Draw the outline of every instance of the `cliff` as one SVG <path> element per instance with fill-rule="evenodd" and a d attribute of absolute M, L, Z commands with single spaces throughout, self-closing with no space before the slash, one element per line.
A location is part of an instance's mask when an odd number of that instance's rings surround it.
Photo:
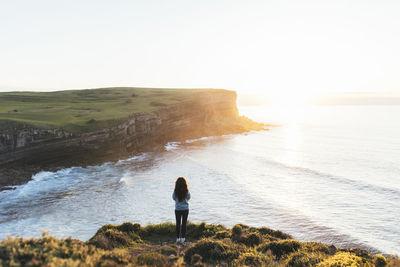
<path fill-rule="evenodd" d="M 69 238 L 65 239 L 59 239 L 45 234 L 39 239 L 8 238 L 0 243 L 0 266 L 286 266 L 290 267 L 295 266 L 302 267 L 314 266 L 323 267 L 350 266 L 400 266 L 400 261 L 398 257 L 391 256 L 385 257 L 379 254 L 373 255 L 367 251 L 355 248 L 339 248 L 333 245 L 311 242 L 301 242 L 294 239 L 289 235 L 280 231 L 262 227 L 257 228 L 241 224 L 236 225 L 230 229 L 220 225 L 208 225 L 204 223 L 197 224 L 189 223 L 187 229 L 186 243 L 174 243 L 175 224 L 171 223 L 143 226 L 137 224 L 126 223 L 119 225 L 103 225 L 93 237 L 86 242 Z"/>
<path fill-rule="evenodd" d="M 43 170 L 54 170 L 66 167 L 78 165 L 95 164 L 111 160 L 116 160 L 138 152 L 162 149 L 167 142 L 212 135 L 217 135 L 263 129 L 265 125 L 257 123 L 238 115 L 235 92 L 226 90 L 198 90 L 190 92 L 185 92 L 181 95 L 175 90 L 172 95 L 175 101 L 171 103 L 154 102 L 152 97 L 142 100 L 149 102 L 150 109 L 143 108 L 146 112 L 136 110 L 121 117 L 111 120 L 90 119 L 76 131 L 77 127 L 72 127 L 70 123 L 54 126 L 52 120 L 43 125 L 10 119 L 4 120 L 0 128 L 0 186 L 18 184 L 28 181 L 33 173 Z M 141 101 L 140 97 L 135 94 L 135 101 Z M 115 105 L 125 105 L 123 101 Z"/>

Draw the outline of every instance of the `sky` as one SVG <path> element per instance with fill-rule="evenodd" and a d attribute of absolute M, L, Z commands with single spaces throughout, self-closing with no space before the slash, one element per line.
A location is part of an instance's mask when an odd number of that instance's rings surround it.
<path fill-rule="evenodd" d="M 0 91 L 21 90 L 51 90 L 121 86 L 204 88 L 223 88 L 236 90 L 240 93 L 256 93 L 306 95 L 330 92 L 400 92 L 400 1 L 370 0 L 305 0 L 281 1 L 255 0 L 164 0 L 128 1 L 54 0 L 0 0 Z"/>

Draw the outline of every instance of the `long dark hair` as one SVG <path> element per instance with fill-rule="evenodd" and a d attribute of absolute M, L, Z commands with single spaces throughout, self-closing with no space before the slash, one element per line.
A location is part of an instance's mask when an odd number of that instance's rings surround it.
<path fill-rule="evenodd" d="M 188 186 L 185 178 L 184 177 L 180 177 L 176 180 L 175 184 L 175 188 L 174 190 L 175 196 L 177 196 L 179 201 L 183 201 L 185 199 L 188 192 Z"/>

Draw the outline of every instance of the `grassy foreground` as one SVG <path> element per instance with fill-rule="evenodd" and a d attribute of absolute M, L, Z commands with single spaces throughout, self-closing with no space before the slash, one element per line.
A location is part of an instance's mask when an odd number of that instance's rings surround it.
<path fill-rule="evenodd" d="M 396 257 L 385 257 L 381 255 L 371 255 L 366 251 L 358 249 L 341 249 L 334 246 L 311 242 L 300 242 L 293 239 L 287 234 L 264 227 L 258 228 L 237 224 L 232 229 L 228 229 L 221 225 L 194 224 L 189 222 L 187 235 L 189 243 L 177 244 L 173 242 L 174 237 L 175 225 L 171 223 L 165 223 L 143 227 L 139 224 L 125 223 L 121 225 L 103 225 L 91 239 L 85 242 L 69 238 L 65 239 L 59 239 L 44 233 L 42 237 L 35 239 L 9 238 L 0 242 L 0 266 L 217 266 L 361 266 L 400 266 L 400 260 Z"/>
<path fill-rule="evenodd" d="M 77 133 L 98 128 L 112 127 L 120 123 L 131 114 L 141 112 L 151 112 L 156 110 L 163 106 L 180 103 L 186 101 L 196 99 L 199 93 L 212 92 L 226 92 L 226 90 L 206 89 L 173 89 L 122 87 L 108 88 L 77 90 L 71 90 L 51 92 L 10 92 L 0 93 L 0 130 L 9 127 L 18 127 L 19 124 L 26 124 L 41 128 L 62 128 L 68 131 Z"/>

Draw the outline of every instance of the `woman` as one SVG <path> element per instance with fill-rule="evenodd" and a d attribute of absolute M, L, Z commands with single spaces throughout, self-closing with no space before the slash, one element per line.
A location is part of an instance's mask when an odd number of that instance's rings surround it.
<path fill-rule="evenodd" d="M 186 226 L 189 210 L 189 206 L 188 202 L 191 196 L 189 192 L 187 183 L 185 177 L 179 177 L 175 183 L 175 187 L 174 191 L 172 195 L 173 200 L 175 200 L 175 206 L 176 228 L 176 235 L 177 239 L 176 242 L 185 242 Z M 182 229 L 181 227 L 182 224 Z"/>

